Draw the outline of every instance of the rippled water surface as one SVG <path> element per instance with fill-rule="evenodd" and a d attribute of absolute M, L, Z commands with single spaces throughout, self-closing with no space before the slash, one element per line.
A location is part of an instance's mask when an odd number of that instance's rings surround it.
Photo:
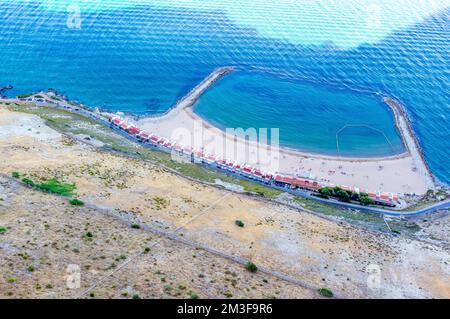
<path fill-rule="evenodd" d="M 282 145 L 319 153 L 336 154 L 336 133 L 343 129 L 339 135 L 340 152 L 349 156 L 375 156 L 400 153 L 404 150 L 392 121 L 392 114 L 381 101 L 381 95 L 388 94 L 401 100 L 406 106 L 433 172 L 444 182 L 449 182 L 450 133 L 449 122 L 450 99 L 449 32 L 450 1 L 403 0 L 393 1 L 290 1 L 286 0 L 266 1 L 247 0 L 203 1 L 194 0 L 172 1 L 126 1 L 120 0 L 98 1 L 0 1 L 0 86 L 11 84 L 15 86 L 10 95 L 52 87 L 85 104 L 141 114 L 163 112 L 217 66 L 234 65 L 238 70 L 220 81 L 204 96 L 196 107 L 197 112 L 220 127 L 279 127 Z M 81 19 L 79 27 L 71 17 L 79 11 Z"/>

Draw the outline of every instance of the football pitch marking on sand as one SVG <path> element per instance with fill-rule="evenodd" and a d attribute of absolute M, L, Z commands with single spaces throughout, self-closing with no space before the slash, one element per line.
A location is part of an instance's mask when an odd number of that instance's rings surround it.
<path fill-rule="evenodd" d="M 375 131 L 383 136 L 391 148 L 392 150 L 393 148 L 393 146 L 391 142 L 387 136 L 383 131 L 373 127 L 369 125 L 361 124 L 348 124 L 344 126 L 336 132 L 336 145 L 338 157 L 340 157 L 339 138 L 340 133 L 342 133 L 345 129 L 353 127 L 362 127 L 367 128 L 371 130 Z"/>

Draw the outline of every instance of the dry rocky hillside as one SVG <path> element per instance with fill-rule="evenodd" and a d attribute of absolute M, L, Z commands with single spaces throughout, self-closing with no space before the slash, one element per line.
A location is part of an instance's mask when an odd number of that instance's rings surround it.
<path fill-rule="evenodd" d="M 437 240 L 425 242 L 402 236 L 396 237 L 336 221 L 243 194 L 239 194 L 182 177 L 155 164 L 104 150 L 102 140 L 80 134 L 69 137 L 51 128 L 38 116 L 9 110 L 0 105 L 0 175 L 0 263 L 0 297 L 74 297 L 137 298 L 184 297 L 217 298 L 319 298 L 317 289 L 327 287 L 338 297 L 374 298 L 378 297 L 423 298 L 450 298 L 450 253 L 448 246 L 449 219 L 445 216 L 437 223 L 421 223 L 421 234 L 426 237 L 436 233 Z M 45 193 L 25 186 L 23 179 L 36 183 L 53 179 L 77 186 L 69 198 Z M 81 272 L 81 288 L 68 289 L 66 285 L 67 265 L 79 265 Z M 248 259 L 260 268 L 254 274 L 244 268 Z M 85 206 L 76 206 L 68 203 L 72 196 L 82 200 Z M 244 227 L 236 225 L 237 220 L 243 221 Z"/>

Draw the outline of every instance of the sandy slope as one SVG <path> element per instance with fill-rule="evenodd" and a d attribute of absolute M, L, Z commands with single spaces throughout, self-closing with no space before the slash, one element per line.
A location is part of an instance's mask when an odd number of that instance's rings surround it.
<path fill-rule="evenodd" d="M 251 259 L 258 265 L 274 270 L 303 281 L 314 287 L 329 287 L 340 297 L 393 297 L 450 298 L 450 252 L 444 248 L 407 239 L 376 234 L 344 224 L 337 223 L 304 213 L 186 180 L 142 161 L 99 152 L 89 146 L 68 140 L 46 126 L 38 117 L 0 110 L 0 147 L 2 156 L 5 160 L 0 162 L 0 172 L 9 175 L 14 171 L 26 173 L 34 178 L 53 177 L 76 183 L 78 196 L 88 204 L 116 211 L 124 211 L 144 225 L 170 232 L 178 231 L 187 240 L 233 255 Z M 75 260 L 84 264 L 98 265 L 92 258 L 105 248 L 115 251 L 106 257 L 109 264 L 113 255 L 122 252 L 129 256 L 143 243 L 118 224 L 115 218 L 96 214 L 81 209 L 79 214 L 59 200 L 38 193 L 34 195 L 7 189 L 0 192 L 6 206 L 0 206 L 0 226 L 12 227 L 2 238 L 0 254 L 15 266 L 22 261 L 16 257 L 20 245 L 25 244 L 24 248 L 46 275 L 53 281 L 60 280 L 60 272 L 66 264 L 74 262 L 75 258 L 70 252 L 74 243 L 63 249 L 66 238 L 77 238 L 88 228 L 94 227 L 102 234 L 93 246 L 82 246 L 80 250 L 93 249 L 91 253 L 84 253 Z M 212 263 L 242 269 L 240 265 L 229 264 L 228 260 L 210 256 L 202 250 L 192 253 L 183 245 L 169 243 L 157 251 L 168 258 L 160 265 L 165 271 L 184 272 L 183 276 L 177 273 L 175 278 L 197 278 L 207 265 Z M 147 268 L 152 261 L 145 259 L 131 266 L 131 270 L 116 276 L 97 289 L 106 296 L 117 297 L 124 281 L 145 296 L 161 296 L 153 284 L 143 283 L 137 279 L 142 272 L 146 273 L 150 282 L 155 281 Z M 25 264 L 21 263 L 19 268 L 2 268 L 3 273 L 0 279 L 1 291 L 11 291 L 31 296 L 39 293 L 29 289 L 40 277 L 40 271 L 30 275 L 24 271 Z M 308 297 L 317 295 L 308 290 L 298 288 L 289 292 L 291 286 L 268 275 L 268 283 L 276 282 L 277 286 L 266 286 L 245 292 L 244 284 L 232 292 L 237 296 L 247 295 L 251 297 L 275 295 L 282 297 Z M 218 296 L 231 287 L 229 281 L 215 281 L 216 286 L 209 288 L 196 282 L 191 288 L 204 296 Z M 379 287 L 367 286 L 368 270 L 374 267 L 381 270 Z M 100 215 L 87 226 L 78 218 Z M 196 259 L 187 258 L 198 253 L 207 258 L 198 266 Z M 43 221 L 49 221 L 52 232 L 35 231 L 42 228 Z M 239 275 L 244 282 L 257 280 L 242 271 Z M 21 276 L 15 285 L 5 281 L 10 275 Z M 102 265 L 88 271 L 89 276 L 101 273 Z M 62 216 L 56 211 L 67 211 L 71 218 L 61 220 Z M 245 222 L 245 228 L 239 228 L 234 223 L 237 218 Z M 79 230 L 75 233 L 63 227 L 67 223 Z M 113 233 L 127 240 L 112 240 Z M 32 244 L 22 241 L 21 236 L 32 239 Z M 44 253 L 47 262 L 41 261 L 39 253 Z M 61 243 L 54 249 L 51 242 Z M 155 236 L 149 232 L 144 236 Z"/>

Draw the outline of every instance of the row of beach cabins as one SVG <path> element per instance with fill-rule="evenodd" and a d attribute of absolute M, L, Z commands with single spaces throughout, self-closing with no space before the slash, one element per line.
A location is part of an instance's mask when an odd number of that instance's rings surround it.
<path fill-rule="evenodd" d="M 206 154 L 203 149 L 194 149 L 190 147 L 186 147 L 180 144 L 146 131 L 140 129 L 134 125 L 130 124 L 117 115 L 112 115 L 108 118 L 111 125 L 124 131 L 133 136 L 143 143 L 147 143 L 165 152 L 173 152 L 188 159 L 192 162 L 206 164 L 228 172 L 240 175 L 246 178 L 268 185 L 272 185 L 288 189 L 302 189 L 315 193 L 324 187 L 334 187 L 334 185 L 321 183 L 317 181 L 304 178 L 295 177 L 272 173 L 263 171 L 249 165 L 237 163 L 212 154 Z M 398 194 L 367 191 L 368 197 L 378 204 L 388 206 L 395 206 L 399 199 Z M 355 192 L 360 194 L 360 189 L 355 187 L 339 186 L 342 189 Z"/>

